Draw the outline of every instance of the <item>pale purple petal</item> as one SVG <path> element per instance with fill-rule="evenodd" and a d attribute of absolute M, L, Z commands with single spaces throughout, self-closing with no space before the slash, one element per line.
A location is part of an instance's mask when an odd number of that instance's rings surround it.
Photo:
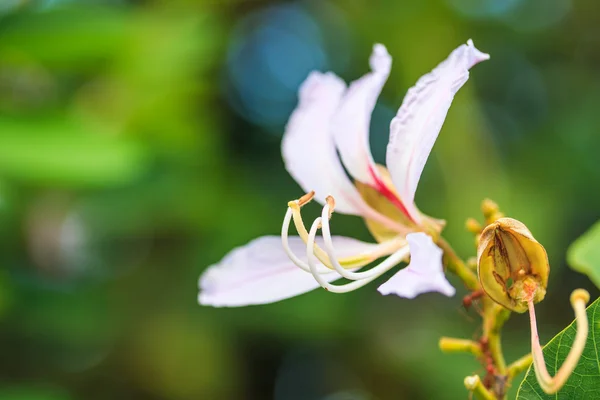
<path fill-rule="evenodd" d="M 245 245 L 232 250 L 223 260 L 207 269 L 201 276 L 199 282 L 200 291 L 198 298 L 199 304 L 219 307 L 232 307 L 271 303 L 299 295 L 320 287 L 311 274 L 300 269 L 291 262 L 282 248 L 281 236 L 265 236 L 256 239 Z M 335 236 L 333 240 L 339 257 L 344 257 L 370 251 L 377 245 L 363 242 L 350 238 Z M 306 261 L 306 246 L 300 237 L 289 237 L 290 249 L 301 259 Z M 334 271 L 324 276 L 328 282 L 339 279 L 340 275 Z"/>
<path fill-rule="evenodd" d="M 407 235 L 411 258 L 409 265 L 398 272 L 378 288 L 379 292 L 384 295 L 393 294 L 406 298 L 414 298 L 420 294 L 430 292 L 438 292 L 448 296 L 453 296 L 455 293 L 455 289 L 447 280 L 444 273 L 442 261 L 442 250 L 432 241 L 431 237 L 421 232 L 417 233 L 412 233 Z"/>
<path fill-rule="evenodd" d="M 332 127 L 335 142 L 345 167 L 352 176 L 357 180 L 376 187 L 378 174 L 370 149 L 369 140 L 369 132 L 371 116 L 378 97 L 390 73 L 392 59 L 383 44 L 375 44 L 369 61 L 372 71 L 352 83 L 343 98 L 333 120 Z"/>
<path fill-rule="evenodd" d="M 336 152 L 331 130 L 331 121 L 345 90 L 345 83 L 333 73 L 312 72 L 301 86 L 299 92 L 299 104 L 289 119 L 282 142 L 282 153 L 286 168 L 290 174 L 299 184 L 305 192 L 315 191 L 315 199 L 323 205 L 328 195 L 332 195 L 336 200 L 336 212 L 363 216 L 366 205 L 355 187 L 346 174 Z"/>
<path fill-rule="evenodd" d="M 439 133 L 455 94 L 469 78 L 469 68 L 480 62 L 489 59 L 489 55 L 481 52 L 474 47 L 473 43 L 470 39 L 466 44 L 462 45 L 453 51 L 446 60 L 439 64 L 434 70 L 420 78 L 414 87 L 409 89 L 399 110 L 390 127 L 390 138 L 387 150 L 386 162 L 394 184 L 403 202 L 414 220 L 419 221 L 420 216 L 414 204 L 414 199 L 417 186 L 425 164 Z"/>

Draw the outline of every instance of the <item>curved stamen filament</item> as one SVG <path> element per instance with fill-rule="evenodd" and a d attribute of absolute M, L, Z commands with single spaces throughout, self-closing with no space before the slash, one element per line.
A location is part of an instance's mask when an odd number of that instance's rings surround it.
<path fill-rule="evenodd" d="M 382 262 L 378 265 L 366 271 L 360 272 L 355 272 L 349 271 L 342 267 L 338 261 L 334 249 L 330 230 L 329 217 L 333 211 L 333 198 L 329 197 L 328 200 L 328 204 L 323 208 L 321 220 L 325 251 L 330 259 L 335 270 L 343 277 L 352 280 L 360 280 L 379 276 L 401 261 L 391 257 Z M 373 259 L 379 258 L 380 256 L 374 255 Z M 400 245 L 396 241 L 395 246 Z M 407 247 L 405 241 L 403 244 Z"/>
<path fill-rule="evenodd" d="M 301 207 L 310 202 L 314 198 L 315 192 L 311 191 L 300 198 L 300 199 L 288 202 L 288 206 L 292 211 L 293 220 L 298 234 L 306 244 L 308 237 L 308 233 L 302 219 L 301 211 Z M 363 213 L 363 217 L 378 222 L 401 235 L 406 235 L 410 230 L 409 228 L 399 223 L 394 221 L 371 208 L 367 206 L 361 209 Z M 315 244 L 315 255 L 323 265 L 331 269 L 334 269 L 330 262 L 326 253 L 319 246 Z M 356 265 L 353 265 L 349 268 L 356 267 Z"/>
<path fill-rule="evenodd" d="M 288 207 L 284 220 L 281 233 L 283 247 L 289 259 L 297 266 L 310 274 L 311 272 L 309 265 L 305 262 L 299 259 L 292 251 L 289 246 L 288 236 L 289 228 L 292 216 L 292 209 Z M 317 273 L 322 274 L 331 272 L 331 269 L 324 266 L 317 267 Z"/>
<path fill-rule="evenodd" d="M 588 321 L 586 311 L 586 305 L 589 300 L 589 293 L 582 289 L 576 289 L 571 296 L 571 304 L 574 310 L 576 319 L 576 335 L 573 344 L 569 353 L 562 365 L 554 377 L 551 377 L 547 370 L 541 345 L 540 346 L 534 307 L 532 298 L 528 302 L 531 327 L 531 333 L 532 351 L 534 368 L 537 380 L 541 388 L 548 394 L 554 394 L 563 386 L 572 373 L 576 366 L 584 349 L 587 340 L 588 332 Z"/>
<path fill-rule="evenodd" d="M 301 260 L 291 251 L 288 239 L 289 231 L 289 227 L 292 217 L 299 235 L 304 242 L 308 243 L 308 232 L 305 227 L 302 218 L 300 210 L 301 207 L 311 201 L 314 196 L 314 192 L 310 192 L 297 200 L 289 202 L 282 226 L 281 236 L 284 250 L 292 262 L 300 268 L 310 273 L 309 267 L 305 262 Z M 366 265 L 380 257 L 386 256 L 396 251 L 398 248 L 406 243 L 402 236 L 373 246 L 372 251 L 359 253 L 353 256 L 341 258 L 335 260 L 338 265 L 345 269 L 358 268 Z M 315 255 L 319 260 L 329 271 L 325 271 L 321 268 L 318 272 L 325 273 L 334 269 L 327 253 L 315 243 Z M 329 206 L 328 209 L 327 219 L 331 217 L 334 202 L 333 197 L 329 196 L 327 200 Z"/>
<path fill-rule="evenodd" d="M 327 290 L 336 293 L 344 293 L 352 291 L 361 287 L 369 283 L 375 279 L 381 274 L 392 268 L 404 259 L 408 255 L 409 251 L 408 246 L 401 248 L 381 263 L 381 265 L 385 263 L 386 269 L 380 269 L 380 274 L 342 285 L 333 285 L 329 283 L 318 273 L 317 266 L 315 262 L 314 249 L 316 234 L 322 221 L 322 217 L 318 217 L 313 223 L 309 232 L 306 252 L 311 273 L 320 285 Z"/>
<path fill-rule="evenodd" d="M 292 212 L 293 221 L 297 231 L 299 235 L 306 244 L 308 240 L 308 233 L 304 225 L 302 218 L 300 209 L 304 205 L 311 201 L 314 196 L 314 191 L 303 196 L 298 200 L 288 202 L 288 207 Z M 314 250 L 315 255 L 321 263 L 330 269 L 334 269 L 330 262 L 326 253 L 317 245 L 315 245 Z"/>

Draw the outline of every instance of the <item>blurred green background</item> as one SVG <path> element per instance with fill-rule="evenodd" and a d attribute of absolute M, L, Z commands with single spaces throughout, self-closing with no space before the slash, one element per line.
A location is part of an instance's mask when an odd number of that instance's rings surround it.
<path fill-rule="evenodd" d="M 452 300 L 433 293 L 412 301 L 378 295 L 375 284 L 347 295 L 333 295 L 321 290 L 276 304 L 236 309 L 213 309 L 197 305 L 197 280 L 202 271 L 232 249 L 259 235 L 278 233 L 287 202 L 303 194 L 284 169 L 279 147 L 283 126 L 295 104 L 297 88 L 311 69 L 332 70 L 349 81 L 365 74 L 372 43 L 383 42 L 394 58 L 392 73 L 373 115 L 371 144 L 376 160 L 383 163 L 388 125 L 409 86 L 469 38 L 492 59 L 473 68 L 470 80 L 457 96 L 424 173 L 416 199 L 422 211 L 449 221 L 445 235 L 465 258 L 473 255 L 472 237 L 463 229 L 465 218 L 478 215 L 479 202 L 489 195 L 510 215 L 525 222 L 548 251 L 552 267 L 549 294 L 537 311 L 543 343 L 573 320 L 567 297 L 575 287 L 592 287 L 586 278 L 567 269 L 564 254 L 570 242 L 600 218 L 598 151 L 600 147 L 600 3 L 593 0 L 317 0 L 295 1 L 205 0 L 0 0 L 0 400 L 142 399 L 163 400 L 209 399 L 344 400 L 468 398 L 461 379 L 483 370 L 468 356 L 442 354 L 436 346 L 440 335 L 476 337 L 478 314 L 461 309 L 462 285 Z M 526 317 L 516 314 L 508 324 L 503 344 L 510 360 L 528 349 L 529 333 Z M 359 218 L 337 216 L 333 228 L 337 233 L 369 240 L 369 234 Z M 308 217 L 319 215 L 319 206 L 305 208 Z"/>

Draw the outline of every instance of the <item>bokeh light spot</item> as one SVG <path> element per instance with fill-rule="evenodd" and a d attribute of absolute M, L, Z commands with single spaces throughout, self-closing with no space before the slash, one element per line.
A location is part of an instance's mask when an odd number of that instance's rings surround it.
<path fill-rule="evenodd" d="M 447 3 L 453 8 L 461 14 L 467 17 L 475 19 L 500 16 L 513 8 L 520 0 L 447 0 Z"/>
<path fill-rule="evenodd" d="M 509 26 L 516 31 L 528 32 L 544 30 L 557 24 L 563 20 L 571 10 L 572 6 L 571 0 L 522 0 L 516 7 L 512 8 L 509 12 L 502 16 L 502 20 Z"/>
<path fill-rule="evenodd" d="M 296 94 L 298 87 L 312 70 L 326 70 L 330 64 L 324 49 L 321 30 L 313 17 L 299 4 L 269 7 L 251 14 L 240 21 L 234 31 L 227 58 L 227 76 L 226 95 L 233 108 L 247 120 L 262 126 L 280 126 L 284 124 L 296 103 Z"/>

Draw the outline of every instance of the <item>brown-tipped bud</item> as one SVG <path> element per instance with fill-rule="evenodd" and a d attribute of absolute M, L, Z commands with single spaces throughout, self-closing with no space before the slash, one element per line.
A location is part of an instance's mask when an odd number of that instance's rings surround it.
<path fill-rule="evenodd" d="M 495 202 L 490 199 L 485 199 L 482 201 L 481 208 L 482 212 L 486 218 L 487 218 L 499 212 L 499 206 Z"/>
<path fill-rule="evenodd" d="M 513 311 L 524 313 L 528 308 L 527 301 L 532 298 L 535 304 L 544 298 L 548 281 L 549 267 L 547 255 L 543 246 L 535 240 L 531 233 L 523 223 L 511 218 L 501 218 L 486 227 L 483 231 L 480 238 L 477 255 L 479 280 L 486 293 L 496 302 Z"/>
<path fill-rule="evenodd" d="M 479 222 L 473 218 L 468 218 L 466 221 L 465 226 L 468 231 L 474 234 L 480 234 L 483 228 Z"/>
<path fill-rule="evenodd" d="M 475 257 L 470 257 L 466 262 L 467 265 L 470 269 L 475 270 L 477 269 L 477 258 Z"/>
<path fill-rule="evenodd" d="M 504 217 L 504 215 L 499 209 L 498 205 L 493 201 L 489 199 L 485 199 L 482 203 L 481 207 L 483 214 L 485 218 L 485 223 L 490 224 L 494 222 L 499 219 Z"/>

